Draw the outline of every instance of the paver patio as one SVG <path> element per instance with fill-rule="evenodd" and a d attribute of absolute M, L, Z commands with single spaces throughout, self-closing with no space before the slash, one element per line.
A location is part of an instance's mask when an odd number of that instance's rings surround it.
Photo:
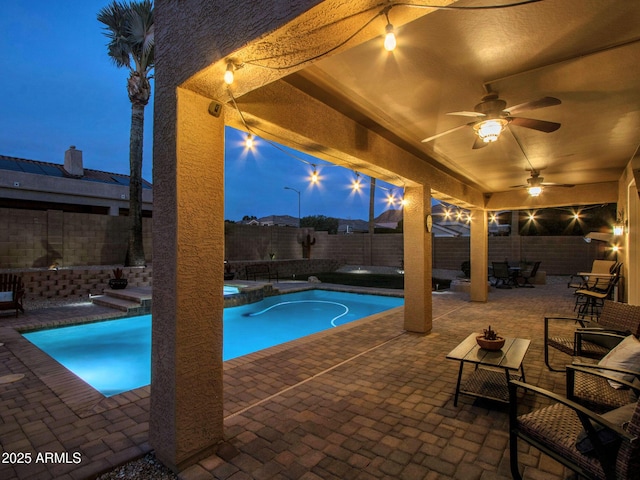
<path fill-rule="evenodd" d="M 409 334 L 402 329 L 402 308 L 225 363 L 225 441 L 215 454 L 180 473 L 183 479 L 363 479 L 510 478 L 508 451 L 508 422 L 506 406 L 462 396 L 454 408 L 452 404 L 459 364 L 445 359 L 446 354 L 471 332 L 491 326 L 504 336 L 530 338 L 532 344 L 524 360 L 527 381 L 564 394 L 564 374 L 548 372 L 543 364 L 542 319 L 546 313 L 572 313 L 573 298 L 562 277 L 548 277 L 548 284 L 531 289 L 491 290 L 489 303 L 471 303 L 466 293 L 441 292 L 433 295 L 433 332 L 429 335 Z M 112 310 L 97 306 L 78 306 L 33 310 L 21 317 L 1 317 L 0 375 L 25 374 L 21 381 L 0 385 L 0 440 L 3 452 L 32 454 L 30 464 L 0 463 L 0 479 L 89 479 L 152 450 L 147 441 L 149 401 L 149 386 L 106 399 L 18 335 L 15 328 L 114 316 Z M 527 479 L 563 479 L 568 473 L 561 465 L 522 444 L 521 466 Z M 34 461 L 38 454 L 49 452 L 68 455 L 47 463 Z"/>

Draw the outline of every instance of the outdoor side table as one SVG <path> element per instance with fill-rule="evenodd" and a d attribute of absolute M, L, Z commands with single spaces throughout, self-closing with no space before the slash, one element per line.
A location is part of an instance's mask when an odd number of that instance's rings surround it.
<path fill-rule="evenodd" d="M 505 343 L 501 350 L 491 351 L 479 348 L 475 338 L 481 333 L 472 333 L 448 354 L 445 358 L 459 361 L 460 364 L 453 406 L 457 406 L 458 398 L 460 394 L 470 395 L 475 397 L 484 398 L 508 404 L 509 400 L 508 384 L 510 379 L 525 380 L 523 361 L 531 342 L 529 339 L 513 338 L 505 338 Z M 465 363 L 475 364 L 475 369 L 462 385 L 461 380 Z"/>

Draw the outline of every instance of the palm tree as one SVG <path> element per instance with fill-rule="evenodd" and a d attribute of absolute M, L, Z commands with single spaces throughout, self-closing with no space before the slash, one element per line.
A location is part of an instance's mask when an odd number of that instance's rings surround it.
<path fill-rule="evenodd" d="M 105 35 L 109 39 L 108 54 L 118 68 L 129 68 L 129 76 L 127 85 L 128 95 L 132 105 L 132 111 L 130 133 L 130 143 L 129 230 L 128 247 L 125 265 L 132 266 L 145 265 L 142 231 L 142 165 L 144 118 L 144 110 L 149 100 L 151 92 L 150 80 L 151 72 L 154 67 L 154 12 L 152 0 L 126 3 L 114 0 L 113 3 L 101 9 L 97 16 L 98 21 L 104 24 Z"/>

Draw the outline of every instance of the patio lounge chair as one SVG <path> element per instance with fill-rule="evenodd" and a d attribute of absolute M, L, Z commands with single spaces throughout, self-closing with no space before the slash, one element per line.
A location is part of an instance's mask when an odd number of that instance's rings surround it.
<path fill-rule="evenodd" d="M 549 348 L 553 348 L 573 357 L 583 357 L 593 359 L 601 359 L 614 347 L 630 334 L 640 337 L 640 306 L 626 304 L 605 300 L 600 317 L 598 322 L 581 318 L 550 316 L 544 318 L 544 361 L 550 371 L 564 371 L 564 369 L 557 369 L 550 366 L 549 353 Z M 550 331 L 553 327 L 566 322 L 572 322 L 580 326 L 569 335 L 563 334 L 552 334 Z"/>
<path fill-rule="evenodd" d="M 510 462 L 512 478 L 521 479 L 518 461 L 518 439 L 523 440 L 578 474 L 590 479 L 623 480 L 637 479 L 640 468 L 640 402 L 630 403 L 621 407 L 600 415 L 570 399 L 571 395 L 570 385 L 567 385 L 568 394 L 566 398 L 538 387 L 519 381 L 512 380 L 509 384 L 510 403 L 509 423 L 510 427 Z M 518 416 L 518 389 L 524 389 L 537 396 L 542 396 L 554 402 L 550 405 Z"/>

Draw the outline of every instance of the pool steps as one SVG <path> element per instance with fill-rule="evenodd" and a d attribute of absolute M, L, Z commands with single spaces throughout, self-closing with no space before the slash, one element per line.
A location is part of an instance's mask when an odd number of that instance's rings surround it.
<path fill-rule="evenodd" d="M 151 313 L 152 295 L 152 287 L 135 287 L 119 290 L 105 289 L 103 295 L 91 297 L 94 304 L 116 309 L 121 311 L 126 312 L 130 315 L 142 315 Z"/>

